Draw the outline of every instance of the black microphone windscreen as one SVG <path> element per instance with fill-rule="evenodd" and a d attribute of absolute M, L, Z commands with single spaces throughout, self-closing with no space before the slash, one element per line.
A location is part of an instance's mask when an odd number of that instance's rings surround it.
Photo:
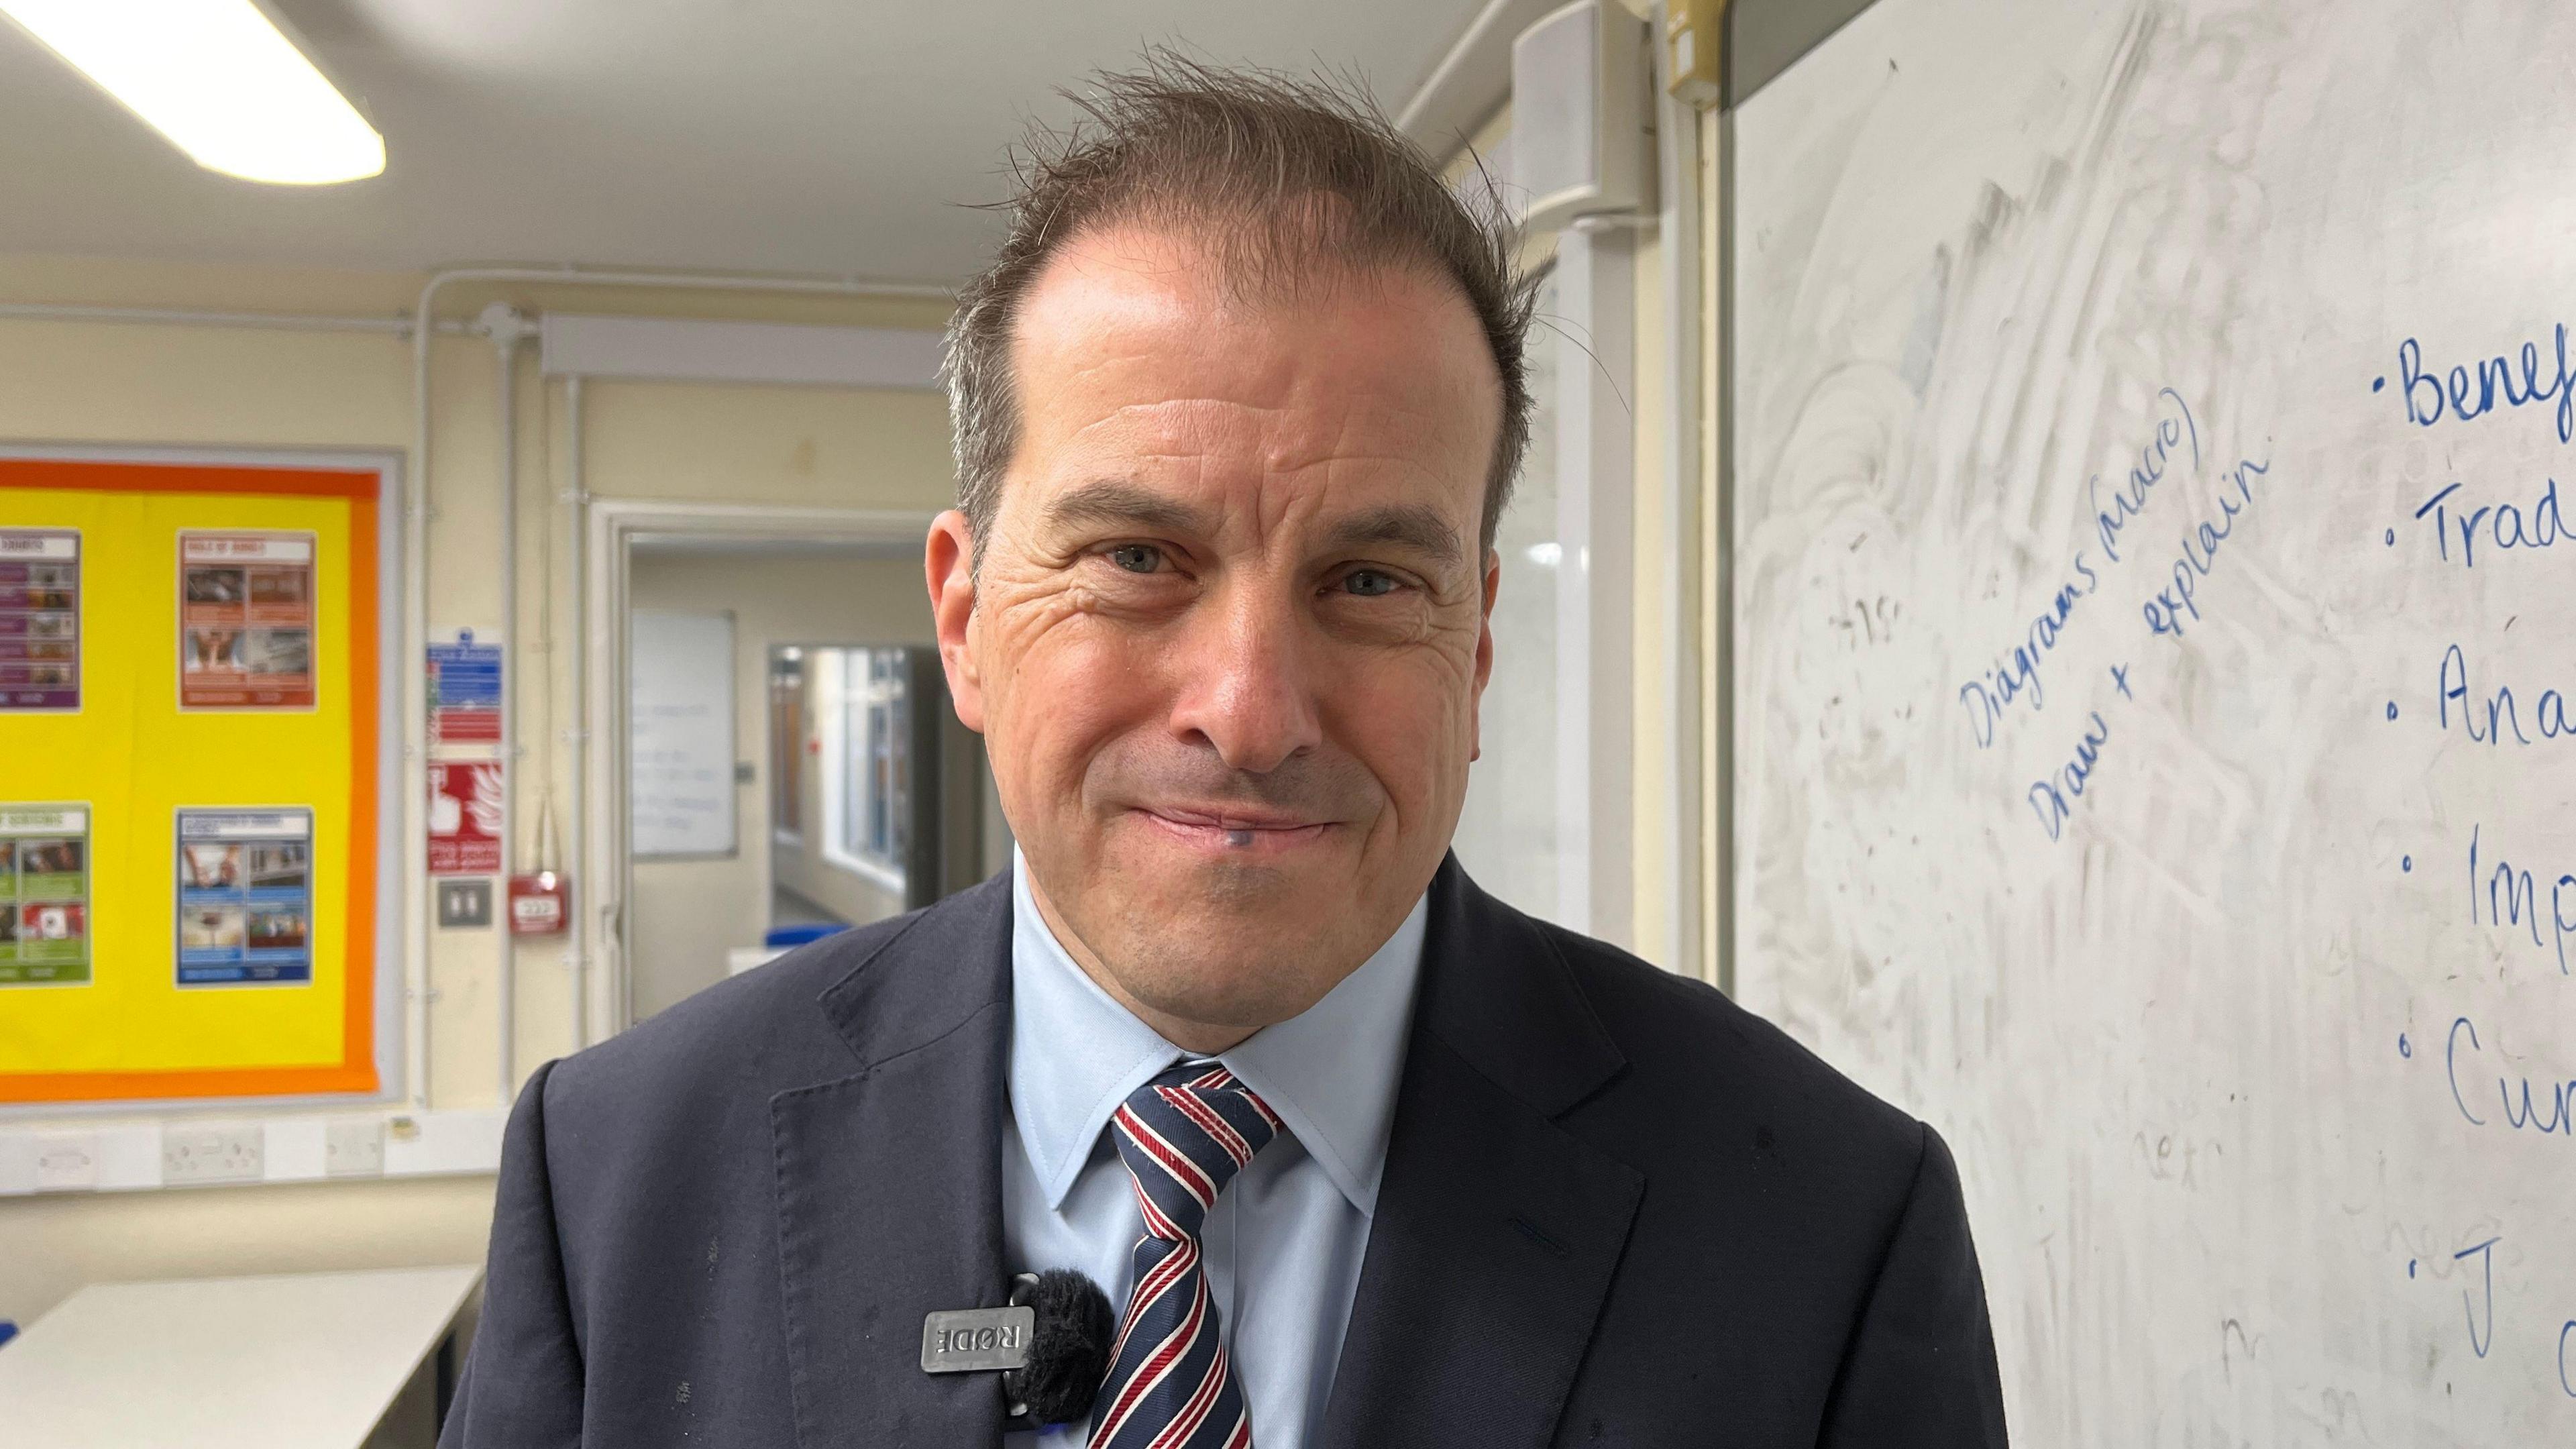
<path fill-rule="evenodd" d="M 1036 1313 L 1028 1358 L 1018 1377 L 1018 1398 L 1028 1406 L 1028 1418 L 1042 1426 L 1076 1421 L 1089 1413 L 1108 1370 L 1115 1329 L 1115 1317 L 1104 1291 L 1084 1274 L 1073 1269 L 1051 1269 L 1041 1273 L 1027 1300 Z"/>

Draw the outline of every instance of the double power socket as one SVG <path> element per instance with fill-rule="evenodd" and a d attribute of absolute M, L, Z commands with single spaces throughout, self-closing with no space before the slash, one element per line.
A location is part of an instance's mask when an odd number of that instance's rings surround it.
<path fill-rule="evenodd" d="M 271 1153 L 264 1123 L 168 1124 L 162 1130 L 162 1181 L 165 1186 L 203 1185 L 260 1181 L 269 1175 Z M 321 1175 L 330 1178 L 380 1176 L 384 1171 L 386 1124 L 380 1118 L 344 1118 L 323 1122 Z M 312 1173 L 310 1137 L 298 1136 L 305 1162 L 275 1164 L 284 1178 L 308 1178 Z"/>

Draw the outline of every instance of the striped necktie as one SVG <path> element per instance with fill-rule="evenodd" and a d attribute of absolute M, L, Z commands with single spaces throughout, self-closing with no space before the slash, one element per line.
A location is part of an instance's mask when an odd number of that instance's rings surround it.
<path fill-rule="evenodd" d="M 1134 1285 L 1112 1354 L 1112 1365 L 1095 1403 L 1088 1449 L 1249 1449 L 1253 1439 L 1240 1387 L 1234 1380 L 1203 1270 L 1200 1236 L 1208 1210 L 1229 1180 L 1281 1130 L 1281 1120 L 1224 1066 L 1198 1060 L 1175 1065 L 1133 1093 L 1112 1117 L 1118 1151 L 1132 1174 L 1146 1229 L 1133 1250 Z"/>

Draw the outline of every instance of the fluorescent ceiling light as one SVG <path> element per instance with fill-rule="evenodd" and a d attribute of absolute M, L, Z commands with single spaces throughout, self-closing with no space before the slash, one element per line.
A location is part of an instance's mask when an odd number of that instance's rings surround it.
<path fill-rule="evenodd" d="M 383 139 L 251 0 L 0 0 L 0 10 L 206 168 L 248 180 L 286 184 L 328 184 L 375 176 L 385 168 Z"/>

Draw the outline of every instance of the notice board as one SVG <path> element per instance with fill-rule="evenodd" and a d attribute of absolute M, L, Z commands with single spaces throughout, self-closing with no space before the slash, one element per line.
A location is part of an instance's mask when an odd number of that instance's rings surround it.
<path fill-rule="evenodd" d="M 394 610 L 389 605 L 394 513 L 383 468 L 0 456 L 0 1105 L 366 1094 L 380 1089 L 380 1009 L 393 1000 L 388 923 L 399 881 L 386 866 Z"/>

